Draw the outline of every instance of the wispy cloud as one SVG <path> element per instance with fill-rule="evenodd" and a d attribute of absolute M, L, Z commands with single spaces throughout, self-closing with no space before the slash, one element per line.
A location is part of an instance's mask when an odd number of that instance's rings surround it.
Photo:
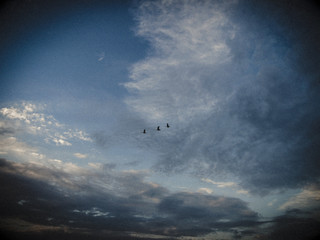
<path fill-rule="evenodd" d="M 39 162 L 46 160 L 47 158 L 44 154 L 40 153 L 38 149 L 23 142 L 18 140 L 16 137 L 10 136 L 6 136 L 0 135 L 0 145 L 1 149 L 0 154 L 5 156 L 9 156 L 14 159 L 18 160 L 34 162 L 35 161 L 41 161 Z"/>
<path fill-rule="evenodd" d="M 309 186 L 304 189 L 299 193 L 291 198 L 286 202 L 279 207 L 280 210 L 297 209 L 302 209 L 307 210 L 319 207 L 320 205 L 320 187 L 316 185 L 311 185 L 313 186 Z"/>
<path fill-rule="evenodd" d="M 238 183 L 232 182 L 220 182 L 214 181 L 210 179 L 206 178 L 205 178 L 200 179 L 204 182 L 206 182 L 215 185 L 219 188 L 231 188 L 237 191 L 236 192 L 236 193 L 241 194 L 245 194 L 245 195 L 249 194 L 249 191 L 241 188 Z"/>
<path fill-rule="evenodd" d="M 151 135 L 136 141 L 140 146 L 150 148 L 159 152 L 159 161 L 155 168 L 166 172 L 187 171 L 210 178 L 217 183 L 222 176 L 233 176 L 239 180 L 239 186 L 253 193 L 264 194 L 276 189 L 293 188 L 315 181 L 319 175 L 318 161 L 320 152 L 316 147 L 320 137 L 316 122 L 320 120 L 319 99 L 319 87 L 313 88 L 320 70 L 312 67 L 320 56 L 299 38 L 305 27 L 312 28 L 311 32 L 319 32 L 313 22 L 290 11 L 281 3 L 282 8 L 275 10 L 273 3 L 252 3 L 245 1 L 146 1 L 138 8 L 136 34 L 148 40 L 152 48 L 148 57 L 134 65 L 131 70 L 131 80 L 123 85 L 133 94 L 126 99 L 127 106 L 150 125 L 156 122 L 172 122 L 176 127 L 156 138 Z M 286 19 L 299 22 L 298 27 Z M 314 73 L 310 74 L 306 70 L 308 65 Z M 304 58 L 307 52 L 312 59 Z M 320 38 L 313 34 L 313 41 Z M 303 67 L 295 67 L 302 62 Z M 292 13 L 298 19 L 292 19 Z M 312 47 L 317 45 L 314 41 Z"/>
<path fill-rule="evenodd" d="M 198 192 L 202 193 L 211 194 L 213 193 L 213 190 L 209 188 L 200 188 L 199 187 Z"/>
<path fill-rule="evenodd" d="M 224 14 L 232 1 L 226 1 L 224 5 L 215 4 L 208 1 L 204 1 L 196 4 L 189 2 L 166 3 L 162 2 L 144 2 L 140 8 L 138 17 L 139 23 L 137 34 L 148 39 L 156 49 L 158 54 L 151 57 L 134 65 L 131 74 L 132 81 L 124 84 L 128 90 L 139 93 L 139 97 L 127 99 L 128 105 L 141 114 L 146 119 L 152 121 L 165 121 L 169 119 L 174 122 L 182 122 L 201 114 L 206 114 L 216 110 L 219 99 L 208 91 L 202 83 L 203 76 L 207 74 L 205 66 L 219 66 L 225 62 L 230 62 L 230 48 L 226 45 L 226 41 L 234 36 L 234 26 Z M 201 76 L 193 73 L 196 72 L 203 71 Z"/>
<path fill-rule="evenodd" d="M 202 180 L 202 181 L 216 185 L 217 185 L 217 187 L 221 188 L 230 187 L 234 187 L 238 185 L 234 182 L 216 182 L 212 180 L 207 178 L 204 178 L 200 180 Z"/>
<path fill-rule="evenodd" d="M 73 155 L 78 158 L 83 159 L 87 158 L 88 155 L 86 154 L 78 153 L 74 153 Z"/>
<path fill-rule="evenodd" d="M 93 208 L 86 210 L 80 210 L 82 211 L 75 209 L 71 212 L 78 213 L 88 215 L 95 217 L 113 217 L 115 216 L 110 216 L 110 213 L 109 212 L 105 212 L 101 211 L 102 210 L 96 207 L 93 207 Z"/>
<path fill-rule="evenodd" d="M 105 58 L 105 52 L 100 52 L 102 53 L 98 54 L 98 59 L 99 63 L 101 61 Z"/>

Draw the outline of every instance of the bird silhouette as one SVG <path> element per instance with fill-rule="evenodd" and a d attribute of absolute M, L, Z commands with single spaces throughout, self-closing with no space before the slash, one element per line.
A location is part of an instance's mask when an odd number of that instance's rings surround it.
<path fill-rule="evenodd" d="M 157 131 L 160 131 L 160 126 L 158 126 L 157 129 Z"/>
<path fill-rule="evenodd" d="M 167 124 L 167 128 L 169 128 L 170 127 L 168 123 Z"/>
<path fill-rule="evenodd" d="M 146 129 L 144 129 L 143 131 L 144 135 L 146 133 Z"/>

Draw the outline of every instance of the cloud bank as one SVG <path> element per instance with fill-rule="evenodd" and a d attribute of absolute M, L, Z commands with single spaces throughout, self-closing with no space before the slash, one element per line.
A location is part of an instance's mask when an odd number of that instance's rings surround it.
<path fill-rule="evenodd" d="M 292 209 L 288 210 L 284 215 L 267 220 L 263 219 L 254 211 L 249 208 L 247 203 L 237 198 L 194 192 L 178 192 L 172 193 L 160 185 L 147 181 L 148 172 L 140 171 L 117 171 L 103 166 L 99 169 L 90 170 L 74 166 L 65 165 L 48 167 L 47 165 L 24 163 L 14 163 L 0 158 L 0 180 L 4 183 L 0 187 L 0 191 L 5 193 L 0 200 L 1 219 L 0 223 L 0 234 L 11 239 L 28 239 L 55 238 L 59 237 L 65 239 L 102 239 L 106 238 L 117 239 L 211 239 L 215 238 L 234 239 L 281 239 L 281 236 L 289 236 L 293 239 L 312 239 L 319 235 L 319 209 L 315 208 L 311 211 Z"/>
<path fill-rule="evenodd" d="M 61 231 L 61 226 L 72 229 L 78 229 L 77 233 L 81 235 L 85 231 L 93 233 L 103 231 L 119 231 L 125 233 L 133 232 L 141 234 L 152 234 L 164 237 L 195 236 L 212 233 L 217 229 L 228 232 L 237 227 L 243 231 L 249 228 L 255 227 L 260 224 L 258 215 L 248 207 L 246 203 L 239 199 L 220 196 L 207 195 L 195 192 L 184 192 L 172 193 L 160 185 L 145 180 L 147 173 L 142 171 L 116 171 L 106 168 L 93 171 L 77 167 L 69 168 L 65 166 L 49 168 L 41 164 L 14 163 L 1 159 L 0 164 L 0 173 L 1 181 L 8 183 L 1 186 L 1 191 L 7 194 L 1 198 L 1 208 L 3 225 L 2 230 L 16 232 L 25 231 L 18 223 L 12 230 L 6 228 L 11 221 L 26 221 L 29 225 L 51 226 Z"/>
<path fill-rule="evenodd" d="M 274 190 L 300 187 L 317 180 L 320 173 L 319 163 L 320 151 L 320 129 L 318 123 L 320 119 L 319 98 L 319 69 L 314 66 L 319 60 L 319 11 L 309 3 L 293 0 L 291 5 L 284 1 L 271 1 L 267 3 L 259 3 L 252 1 L 146 1 L 141 4 L 136 15 L 137 25 L 137 35 L 148 40 L 152 48 L 147 58 L 135 64 L 131 71 L 131 80 L 124 85 L 132 95 L 126 99 L 126 104 L 148 124 L 172 122 L 170 132 L 163 132 L 156 137 L 152 135 L 138 139 L 141 146 L 146 146 L 159 152 L 159 159 L 156 168 L 166 172 L 187 171 L 215 180 L 231 177 L 237 179 L 242 187 L 254 193 L 265 194 Z"/>

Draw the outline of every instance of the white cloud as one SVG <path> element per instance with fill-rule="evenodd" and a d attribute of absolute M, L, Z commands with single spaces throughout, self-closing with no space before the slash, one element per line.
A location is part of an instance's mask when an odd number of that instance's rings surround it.
<path fill-rule="evenodd" d="M 95 169 L 102 169 L 103 167 L 104 166 L 100 163 L 95 163 L 89 162 L 88 165 L 89 166 Z"/>
<path fill-rule="evenodd" d="M 40 112 L 44 110 L 45 106 L 32 104 L 30 103 L 24 102 L 11 107 L 0 108 L 0 114 L 7 119 L 14 121 L 15 127 L 28 132 L 30 134 L 36 135 L 43 136 L 45 141 L 54 143 L 58 146 L 70 146 L 72 145 L 71 141 L 74 140 L 88 141 L 92 141 L 88 134 L 83 131 L 76 129 L 71 129 L 60 123 L 51 115 Z"/>
<path fill-rule="evenodd" d="M 66 132 L 63 133 L 70 138 L 72 138 L 79 139 L 79 140 L 91 142 L 92 140 L 88 135 L 88 134 L 83 131 L 77 129 L 71 130 L 73 129 L 70 129 Z"/>
<path fill-rule="evenodd" d="M 10 156 L 16 159 L 19 159 L 19 161 L 41 161 L 46 159 L 46 156 L 38 152 L 38 149 L 18 140 L 16 137 L 8 136 L 4 136 L 0 135 L 0 140 L 1 154 Z"/>
<path fill-rule="evenodd" d="M 52 116 L 46 116 L 41 113 L 39 113 L 36 111 L 43 110 L 44 106 L 39 105 L 38 107 L 34 104 L 23 102 L 20 106 L 16 105 L 15 107 L 11 107 L 7 108 L 8 107 L 2 108 L 0 109 L 0 113 L 4 116 L 5 116 L 9 119 L 16 120 L 20 120 L 26 123 L 28 126 L 33 127 L 40 127 L 45 124 L 45 122 L 50 120 L 54 120 Z"/>
<path fill-rule="evenodd" d="M 81 211 L 77 209 L 74 209 L 73 212 L 76 213 L 81 213 L 86 215 L 90 215 L 94 217 L 114 217 L 112 216 L 111 216 L 109 212 L 102 212 L 99 208 L 95 207 L 92 208 L 87 210 L 81 210 Z"/>
<path fill-rule="evenodd" d="M 87 158 L 87 154 L 75 153 L 73 155 L 78 158 L 82 159 Z"/>
<path fill-rule="evenodd" d="M 226 43 L 234 34 L 234 26 L 225 15 L 225 11 L 233 1 L 227 1 L 223 4 L 213 4 L 208 1 L 199 2 L 193 4 L 189 2 L 181 3 L 176 6 L 176 2 L 156 1 L 158 2 L 146 2 L 142 4 L 138 17 L 139 23 L 137 34 L 150 40 L 156 50 L 156 54 L 134 65 L 131 72 L 131 81 L 123 85 L 129 90 L 140 94 L 139 96 L 127 99 L 126 103 L 146 119 L 151 121 L 158 120 L 185 121 L 200 114 L 205 114 L 215 110 L 219 100 L 215 95 L 208 92 L 203 82 L 203 76 L 194 73 L 204 70 L 209 66 L 213 67 L 213 71 L 222 64 L 230 61 L 230 50 Z"/>
<path fill-rule="evenodd" d="M 198 192 L 208 194 L 212 194 L 213 192 L 213 190 L 208 188 L 200 188 L 199 187 Z"/>
<path fill-rule="evenodd" d="M 70 146 L 73 145 L 69 142 L 65 140 L 61 139 L 54 138 L 51 140 L 55 143 L 56 143 L 57 146 Z"/>
<path fill-rule="evenodd" d="M 240 188 L 239 184 L 238 184 L 234 182 L 220 182 L 214 181 L 210 179 L 206 178 L 204 178 L 200 179 L 204 182 L 209 183 L 215 185 L 219 188 L 231 188 L 235 190 L 238 194 L 248 195 L 250 191 Z"/>
<path fill-rule="evenodd" d="M 320 191 L 319 187 L 315 186 L 309 186 L 301 191 L 300 193 L 293 197 L 279 207 L 280 210 L 292 209 L 294 208 L 305 209 L 309 209 L 314 207 L 318 207 L 320 203 Z"/>
<path fill-rule="evenodd" d="M 19 139 L 19 133 L 22 132 L 20 123 L 14 123 L 11 121 L 0 121 L 0 126 L 2 133 L 0 136 L 0 155 L 1 155 L 8 159 L 19 162 L 26 162 L 34 164 L 38 166 L 45 166 L 55 168 L 62 169 L 67 172 L 76 172 L 80 170 L 76 165 L 56 159 L 51 158 L 45 154 L 37 147 L 32 146 L 29 142 L 26 142 Z M 66 140 L 68 138 L 58 134 L 59 133 L 55 133 L 58 137 L 52 137 L 51 141 L 55 143 L 58 146 L 71 146 L 71 143 Z M 87 156 L 84 154 L 76 153 L 75 156 L 79 158 Z M 28 109 L 29 113 L 31 111 L 31 107 L 29 105 Z M 53 129 L 49 130 L 53 132 Z"/>
<path fill-rule="evenodd" d="M 213 184 L 220 188 L 232 187 L 236 187 L 238 185 L 234 182 L 217 182 L 207 178 L 202 178 L 201 180 L 205 182 Z"/>
<path fill-rule="evenodd" d="M 99 63 L 101 61 L 105 58 L 105 52 L 100 52 L 102 53 L 98 54 L 98 59 Z"/>

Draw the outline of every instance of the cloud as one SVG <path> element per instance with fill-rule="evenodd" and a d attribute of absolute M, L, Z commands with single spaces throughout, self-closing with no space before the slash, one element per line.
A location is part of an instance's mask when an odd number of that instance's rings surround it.
<path fill-rule="evenodd" d="M 240 199 L 217 196 L 204 195 L 202 194 L 187 193 L 181 192 L 183 193 L 177 193 L 163 199 L 159 206 L 160 211 L 168 214 L 172 215 L 181 221 L 184 219 L 193 219 L 200 220 L 204 219 L 208 222 L 216 222 L 223 219 L 228 219 L 228 221 L 236 221 L 240 219 L 244 220 L 257 220 L 258 215 L 247 207 L 247 204 Z"/>
<path fill-rule="evenodd" d="M 44 114 L 36 112 L 38 109 L 38 111 L 44 108 L 41 106 L 37 107 L 36 105 L 30 103 L 22 102 L 21 106 L 16 105 L 15 107 L 8 107 L 10 108 L 5 107 L 0 109 L 0 113 L 8 119 L 15 120 L 19 120 L 25 123 L 30 127 L 29 131 L 36 131 L 37 129 L 41 129 L 41 126 L 45 126 L 45 123 L 48 123 L 49 125 L 54 124 L 55 120 L 52 116 L 45 116 Z M 55 125 L 59 126 L 58 122 Z M 39 126 L 35 126 L 36 123 Z"/>
<path fill-rule="evenodd" d="M 0 154 L 2 155 L 9 156 L 14 159 L 18 160 L 28 161 L 32 162 L 37 161 L 41 162 L 46 160 L 47 158 L 45 155 L 40 153 L 37 148 L 31 146 L 25 143 L 20 141 L 15 137 L 8 135 L 9 136 L 4 135 L 0 135 L 0 145 L 1 149 Z"/>
<path fill-rule="evenodd" d="M 320 119 L 319 98 L 319 69 L 313 66 L 319 61 L 320 52 L 318 44 L 320 38 L 317 13 L 309 5 L 296 0 L 289 8 L 284 1 L 271 1 L 267 3 L 260 3 L 248 1 L 146 1 L 141 4 L 136 15 L 137 23 L 136 33 L 150 42 L 151 48 L 148 57 L 134 65 L 131 70 L 130 81 L 124 84 L 131 94 L 125 101 L 129 108 L 141 118 L 148 126 L 157 123 L 170 122 L 173 127 L 156 135 L 152 132 L 143 137 L 132 137 L 138 145 L 158 152 L 159 160 L 154 168 L 167 173 L 187 171 L 199 176 L 218 182 L 230 176 L 234 179 L 239 179 L 239 186 L 253 193 L 264 194 L 276 190 L 301 187 L 318 179 L 320 168 L 318 162 L 320 154 L 318 143 L 320 135 L 318 124 Z M 310 32 L 307 42 L 302 41 L 301 33 Z"/>
<path fill-rule="evenodd" d="M 1 185 L 1 191 L 7 193 L 0 199 L 2 220 L 7 223 L 2 226 L 7 226 L 8 220 L 20 216 L 16 221 L 20 218 L 32 225 L 42 225 L 59 227 L 63 225 L 72 232 L 77 229 L 79 234 L 85 232 L 91 235 L 97 231 L 106 237 L 116 231 L 133 234 L 132 240 L 141 235 L 141 239 L 151 233 L 156 237 L 160 237 L 173 239 L 180 236 L 200 236 L 214 232 L 218 229 L 224 232 L 228 232 L 235 228 L 239 228 L 241 232 L 253 228 L 260 224 L 258 214 L 251 210 L 246 203 L 239 199 L 203 194 L 196 192 L 184 192 L 172 193 L 160 185 L 146 181 L 145 177 L 147 173 L 139 171 L 119 171 L 102 169 L 94 171 L 77 167 L 69 168 L 65 166 L 58 167 L 54 166 L 50 167 L 31 164 L 10 162 L 3 159 L 0 162 L 0 179 L 10 185 Z M 26 231 L 18 224 L 12 229 L 4 229 L 15 232 Z M 19 187 L 19 192 L 15 191 Z"/>
<path fill-rule="evenodd" d="M 34 104 L 26 102 L 22 102 L 21 104 L 16 104 L 10 107 L 4 107 L 0 109 L 0 113 L 6 122 L 11 121 L 11 127 L 6 127 L 7 132 L 13 133 L 13 129 L 16 129 L 20 131 L 25 131 L 30 134 L 35 135 L 42 136 L 46 142 L 50 142 L 54 143 L 58 146 L 70 146 L 73 144 L 69 141 L 79 140 L 88 142 L 92 141 L 88 134 L 83 131 L 76 129 L 71 129 L 64 125 L 60 123 L 51 115 L 43 113 L 45 106 L 39 105 Z M 4 130 L 2 126 L 0 129 L 2 133 Z"/>
<path fill-rule="evenodd" d="M 189 117 L 195 117 L 196 115 L 209 113 L 214 109 L 218 99 L 213 95 L 208 92 L 203 91 L 206 86 L 201 86 L 201 79 L 191 72 L 203 70 L 203 65 L 217 64 L 222 61 L 229 61 L 229 49 L 226 45 L 224 37 L 232 38 L 234 28 L 224 13 L 232 1 L 227 1 L 226 6 L 221 6 L 203 1 L 196 4 L 179 2 L 173 3 L 157 2 L 159 3 L 148 2 L 144 2 L 140 7 L 137 18 L 139 22 L 137 34 L 148 39 L 155 48 L 155 55 L 145 60 L 134 65 L 131 74 L 132 81 L 125 84 L 125 87 L 129 90 L 139 94 L 138 97 L 128 98 L 127 104 L 149 121 L 158 120 L 184 121 Z M 224 26 L 223 31 L 219 26 Z M 207 34 L 209 31 L 212 35 Z"/>
<path fill-rule="evenodd" d="M 235 191 L 239 194 L 249 194 L 249 191 L 242 189 Z"/>
<path fill-rule="evenodd" d="M 20 205 L 24 205 L 27 201 L 23 200 L 19 200 L 21 201 L 18 201 L 19 206 Z"/>
<path fill-rule="evenodd" d="M 138 171 L 117 171 L 100 168 L 94 171 L 74 166 L 61 165 L 61 167 L 54 166 L 50 167 L 27 163 L 16 163 L 0 159 L 0 181 L 8 184 L 1 185 L 0 190 L 6 194 L 1 197 L 1 231 L 12 233 L 27 232 L 32 236 L 38 232 L 44 234 L 50 228 L 50 234 L 67 237 L 66 232 L 60 232 L 63 227 L 68 233 L 71 239 L 88 236 L 119 237 L 117 232 L 121 232 L 121 239 L 135 239 L 153 237 L 157 239 L 178 239 L 182 237 L 189 237 L 209 239 L 222 237 L 230 239 L 238 238 L 251 239 L 279 239 L 283 236 L 289 236 L 293 239 L 311 239 L 319 234 L 319 209 L 315 208 L 308 210 L 290 209 L 285 214 L 266 221 L 260 218 L 256 212 L 250 209 L 247 203 L 240 199 L 197 192 L 178 192 L 172 193 L 160 185 L 146 181 L 146 172 Z"/>
<path fill-rule="evenodd" d="M 95 207 L 92 208 L 87 210 L 81 210 L 81 211 L 76 209 L 72 211 L 75 213 L 78 213 L 88 215 L 95 217 L 115 217 L 113 216 L 108 215 L 111 213 L 107 212 L 102 212 L 99 208 Z"/>
<path fill-rule="evenodd" d="M 219 188 L 229 188 L 229 187 L 233 189 L 237 189 L 236 192 L 236 193 L 241 194 L 249 194 L 249 191 L 244 189 L 239 188 L 239 184 L 238 184 L 235 182 L 217 182 L 207 178 L 202 178 L 201 180 L 208 183 L 215 185 Z"/>
<path fill-rule="evenodd" d="M 0 136 L 7 135 L 9 135 L 10 133 L 10 135 L 15 133 L 15 129 L 14 126 L 7 121 L 6 122 L 4 121 L 0 121 Z"/>
<path fill-rule="evenodd" d="M 216 187 L 222 188 L 229 187 L 233 187 L 237 185 L 235 182 L 216 182 L 211 180 L 211 179 L 204 178 L 200 180 L 202 180 L 202 181 L 216 185 L 218 186 Z"/>
<path fill-rule="evenodd" d="M 161 213 L 166 215 L 168 220 L 171 220 L 174 227 L 170 229 L 171 234 L 179 236 L 187 233 L 191 236 L 196 236 L 200 234 L 204 235 L 214 231 L 221 231 L 228 232 L 235 228 L 237 228 L 242 231 L 248 230 L 250 228 L 259 225 L 258 217 L 257 213 L 249 209 L 246 203 L 239 199 L 226 197 L 195 193 L 180 192 L 182 193 L 176 193 L 166 197 L 161 201 L 158 207 L 160 212 Z"/>
<path fill-rule="evenodd" d="M 103 60 L 105 57 L 105 52 L 100 52 L 102 53 L 98 54 L 98 58 L 99 56 L 98 60 L 99 62 Z"/>
<path fill-rule="evenodd" d="M 272 224 L 267 229 L 268 231 L 261 235 L 259 239 L 274 239 L 276 240 L 285 238 L 288 239 L 302 239 L 311 240 L 319 238 L 320 234 L 319 228 L 320 224 L 319 218 L 314 218 L 313 214 L 295 209 L 296 210 L 287 211 L 284 215 L 277 217 L 272 220 Z"/>
<path fill-rule="evenodd" d="M 56 143 L 57 146 L 71 146 L 72 144 L 71 143 L 60 138 L 61 139 L 54 138 L 51 140 L 55 143 Z"/>
<path fill-rule="evenodd" d="M 270 207 L 274 205 L 277 201 L 277 199 L 274 199 L 267 204 L 269 207 Z"/>
<path fill-rule="evenodd" d="M 47 155 L 42 153 L 38 148 L 31 145 L 25 142 L 20 139 L 26 132 L 30 134 L 29 130 L 24 127 L 20 122 L 11 121 L 7 119 L 4 120 L 0 119 L 0 124 L 2 131 L 0 134 L 0 147 L 1 149 L 0 154 L 12 160 L 20 162 L 21 161 L 33 163 L 53 165 L 51 164 L 61 162 L 60 160 L 52 159 L 47 156 Z M 62 139 L 56 139 L 52 139 L 53 142 L 57 141 L 57 145 L 64 145 L 69 146 L 72 144 Z M 46 134 L 46 132 L 42 133 L 35 133 L 38 134 Z M 32 109 L 26 108 L 30 111 Z M 53 129 L 49 130 L 53 132 Z M 31 135 L 26 135 L 29 137 Z"/>
<path fill-rule="evenodd" d="M 87 154 L 75 153 L 73 155 L 78 158 L 82 159 L 87 158 Z"/>
<path fill-rule="evenodd" d="M 212 194 L 213 192 L 213 190 L 209 188 L 200 188 L 199 187 L 198 192 L 208 194 Z"/>
<path fill-rule="evenodd" d="M 305 188 L 299 193 L 291 198 L 286 202 L 279 207 L 279 209 L 283 210 L 290 209 L 306 209 L 304 210 L 312 209 L 320 206 L 320 190 L 319 186 L 314 184 Z"/>

